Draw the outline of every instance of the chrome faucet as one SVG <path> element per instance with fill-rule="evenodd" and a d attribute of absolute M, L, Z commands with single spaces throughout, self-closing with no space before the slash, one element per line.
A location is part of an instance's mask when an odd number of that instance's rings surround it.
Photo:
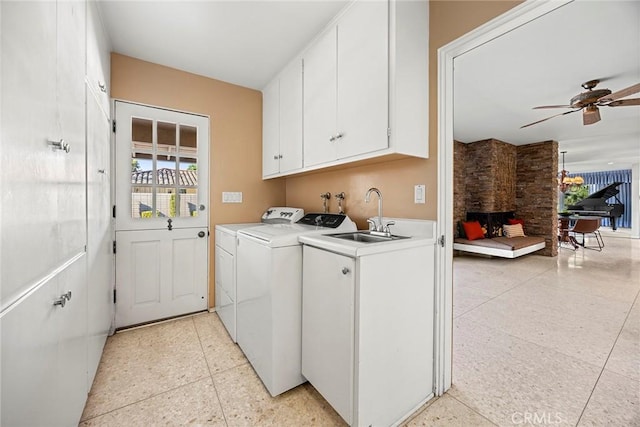
<path fill-rule="evenodd" d="M 365 198 L 365 202 L 368 203 L 370 202 L 370 197 L 372 192 L 376 193 L 378 197 L 378 220 L 377 227 L 373 227 L 372 223 L 368 221 L 370 224 L 370 228 L 375 229 L 374 231 L 380 232 L 384 232 L 383 219 L 382 221 L 383 215 L 383 210 L 382 208 L 383 204 L 383 200 L 381 192 L 377 188 L 373 187 L 367 191 Z"/>

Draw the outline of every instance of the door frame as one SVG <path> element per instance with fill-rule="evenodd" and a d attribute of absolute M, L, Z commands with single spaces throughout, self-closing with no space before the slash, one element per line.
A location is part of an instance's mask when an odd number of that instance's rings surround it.
<path fill-rule="evenodd" d="M 434 393 L 439 396 L 451 387 L 452 381 L 453 321 L 453 165 L 454 79 L 454 59 L 459 56 L 571 2 L 575 0 L 528 0 L 490 21 L 438 49 L 437 78 L 438 100 L 437 138 L 438 144 L 438 206 L 437 235 L 443 239 L 444 245 L 436 245 L 436 256 L 435 323 L 434 340 Z"/>
<path fill-rule="evenodd" d="M 116 197 L 117 183 L 116 171 L 117 155 L 116 127 L 116 102 L 133 104 L 145 107 L 192 115 L 202 117 L 208 120 L 207 136 L 206 140 L 207 148 L 206 160 L 207 164 L 206 175 L 207 184 L 208 184 L 206 195 L 207 199 L 205 214 L 205 222 L 204 226 L 207 231 L 207 265 L 206 280 L 207 284 L 206 289 L 206 310 L 211 311 L 212 309 L 209 305 L 211 291 L 211 272 L 213 266 L 211 260 L 212 247 L 211 224 L 211 209 L 212 204 L 211 187 L 211 160 L 212 120 L 210 115 L 206 114 L 155 105 L 127 99 L 126 98 L 110 98 L 110 114 L 109 118 L 111 126 L 110 145 L 110 164 L 109 169 L 110 173 L 111 207 L 111 220 L 110 235 L 114 244 L 114 248 L 112 252 L 112 263 L 111 270 L 114 283 L 113 288 L 114 294 L 112 303 L 116 304 L 116 291 L 117 287 L 116 278 L 117 270 L 115 249 L 116 235 L 116 208 L 117 201 Z M 116 313 L 117 307 L 114 306 L 112 314 L 112 321 L 109 335 L 116 333 Z"/>

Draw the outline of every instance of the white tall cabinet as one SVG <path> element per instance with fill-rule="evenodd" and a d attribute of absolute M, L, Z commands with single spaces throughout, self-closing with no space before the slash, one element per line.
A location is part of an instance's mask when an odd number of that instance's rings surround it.
<path fill-rule="evenodd" d="M 77 425 L 80 418 L 112 318 L 111 284 L 112 258 L 107 242 L 110 238 L 108 89 L 107 84 L 109 52 L 94 3 L 81 0 L 34 2 L 0 2 L 0 187 L 2 196 L 0 250 L 0 425 Z M 92 95 L 90 67 L 102 69 L 104 91 L 100 102 Z"/>
<path fill-rule="evenodd" d="M 91 387 L 102 353 L 106 338 L 111 331 L 114 314 L 113 294 L 114 282 L 114 260 L 112 252 L 112 234 L 110 162 L 111 156 L 111 120 L 109 90 L 110 72 L 110 51 L 108 39 L 95 2 L 90 0 L 87 4 L 87 52 L 86 87 L 87 195 L 87 232 L 88 308 L 87 334 L 88 342 L 88 369 L 87 384 Z"/>

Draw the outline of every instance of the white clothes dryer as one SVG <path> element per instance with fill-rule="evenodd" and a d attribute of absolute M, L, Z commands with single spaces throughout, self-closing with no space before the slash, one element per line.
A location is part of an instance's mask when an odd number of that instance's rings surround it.
<path fill-rule="evenodd" d="M 282 207 L 271 207 L 264 212 L 259 223 L 221 224 L 215 226 L 215 308 L 218 315 L 233 341 L 237 342 L 236 335 L 236 262 L 237 232 L 242 229 L 262 226 L 268 224 L 279 224 L 294 223 L 304 216 L 304 211 L 298 208 Z"/>

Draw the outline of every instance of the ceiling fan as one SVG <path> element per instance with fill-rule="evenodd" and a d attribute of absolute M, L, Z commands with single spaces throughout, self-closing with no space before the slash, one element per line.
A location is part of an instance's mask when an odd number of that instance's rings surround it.
<path fill-rule="evenodd" d="M 579 111 L 583 111 L 583 124 L 588 125 L 593 124 L 601 120 L 600 112 L 598 107 L 607 106 L 611 107 L 640 105 L 640 98 L 621 100 L 621 98 L 640 92 L 640 83 L 631 86 L 613 93 L 608 89 L 594 89 L 601 81 L 596 79 L 586 82 L 581 85 L 586 91 L 579 94 L 571 98 L 569 105 L 554 105 L 533 107 L 536 109 L 571 108 L 572 110 L 551 116 L 522 126 L 521 129 L 540 123 L 555 117 L 565 115 Z"/>

